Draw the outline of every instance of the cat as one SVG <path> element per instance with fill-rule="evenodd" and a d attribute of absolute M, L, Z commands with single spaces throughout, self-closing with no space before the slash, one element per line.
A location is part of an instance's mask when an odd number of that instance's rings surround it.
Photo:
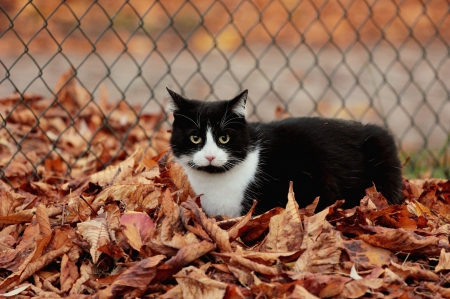
<path fill-rule="evenodd" d="M 365 189 L 375 184 L 377 189 L 386 197 L 389 203 L 400 203 L 402 199 L 401 186 L 402 182 L 401 167 L 394 139 L 386 130 L 379 126 L 351 121 L 313 117 L 288 118 L 283 120 L 266 123 L 258 122 L 247 122 L 245 118 L 245 107 L 248 94 L 247 89 L 232 99 L 211 102 L 187 99 L 168 88 L 174 119 L 170 144 L 174 157 L 182 166 L 193 189 L 200 197 L 202 207 L 207 215 L 224 215 L 235 217 L 242 215 L 248 211 L 255 198 L 258 202 L 254 213 L 259 214 L 278 206 L 286 206 L 289 182 L 293 180 L 294 192 L 300 207 L 304 207 L 320 196 L 316 211 L 322 210 L 340 199 L 346 199 L 343 208 L 357 206 L 365 194 Z"/>

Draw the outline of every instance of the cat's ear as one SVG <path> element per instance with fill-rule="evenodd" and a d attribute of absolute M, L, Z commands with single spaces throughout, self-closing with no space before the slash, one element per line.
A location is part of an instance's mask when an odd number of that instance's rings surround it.
<path fill-rule="evenodd" d="M 166 88 L 170 96 L 169 99 L 169 111 L 170 111 L 174 112 L 182 109 L 183 103 L 185 103 L 188 101 L 184 97 L 178 94 L 167 87 Z"/>
<path fill-rule="evenodd" d="M 248 90 L 246 89 L 230 101 L 231 107 L 231 111 L 239 116 L 244 117 L 245 117 L 245 107 L 248 94 Z"/>

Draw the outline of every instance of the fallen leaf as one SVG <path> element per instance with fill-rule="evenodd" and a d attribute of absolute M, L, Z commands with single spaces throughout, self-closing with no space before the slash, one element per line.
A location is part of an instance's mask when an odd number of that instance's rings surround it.
<path fill-rule="evenodd" d="M 196 221 L 201 224 L 204 229 L 217 244 L 221 251 L 228 252 L 232 252 L 231 246 L 229 240 L 229 236 L 227 231 L 221 229 L 213 218 L 208 218 L 204 213 L 190 197 L 187 201 L 182 203 L 181 206 L 191 211 L 194 216 Z"/>
<path fill-rule="evenodd" d="M 90 251 L 92 258 L 93 262 L 97 264 L 101 252 L 96 249 L 104 245 L 110 241 L 108 230 L 105 217 L 98 217 L 98 218 L 91 220 L 83 222 L 77 224 L 77 227 L 80 233 L 83 237 L 91 246 Z"/>
<path fill-rule="evenodd" d="M 129 268 L 119 275 L 115 281 L 107 288 L 99 291 L 99 298 L 118 298 L 132 294 L 137 297 L 141 297 L 150 283 L 156 275 L 157 265 L 166 257 L 162 255 L 157 255 L 142 260 Z"/>
<path fill-rule="evenodd" d="M 177 254 L 170 259 L 166 263 L 165 261 L 164 267 L 160 267 L 160 269 L 167 267 L 174 269 L 178 269 L 186 265 L 200 257 L 204 255 L 215 248 L 215 245 L 211 243 L 206 241 L 202 241 L 202 242 L 194 244 L 190 244 L 180 249 Z"/>
<path fill-rule="evenodd" d="M 257 263 L 243 257 L 235 253 L 230 253 L 229 255 L 233 261 L 237 262 L 239 264 L 252 270 L 253 271 L 263 274 L 270 275 L 275 275 L 279 274 L 279 270 L 277 268 L 273 267 L 269 267 L 262 264 Z"/>
<path fill-rule="evenodd" d="M 311 299 L 317 299 L 320 297 L 315 296 L 310 293 L 303 287 L 299 285 L 295 285 L 294 289 L 291 294 L 292 295 L 285 297 L 288 298 L 294 298 Z"/>
<path fill-rule="evenodd" d="M 450 268 L 450 252 L 447 252 L 443 249 L 441 249 L 441 251 L 438 264 L 435 268 L 435 272 L 439 272 L 445 270 L 449 270 Z"/>
<path fill-rule="evenodd" d="M 394 262 L 391 262 L 391 264 L 389 268 L 391 270 L 403 279 L 406 280 L 407 278 L 411 278 L 419 280 L 437 281 L 439 280 L 439 276 L 429 270 L 423 269 L 418 265 L 411 266 L 407 265 L 400 265 Z"/>
<path fill-rule="evenodd" d="M 174 276 L 178 283 L 181 289 L 184 298 L 193 298 L 200 299 L 204 298 L 206 299 L 223 298 L 228 284 L 211 279 L 206 276 L 204 272 L 192 266 L 190 266 L 183 269 Z"/>
<path fill-rule="evenodd" d="M 330 272 L 334 271 L 336 266 L 338 265 L 340 261 L 341 251 L 338 247 L 338 241 L 336 238 L 336 233 L 322 233 L 315 241 L 312 245 L 305 250 L 296 262 L 293 268 L 294 272 L 310 272 L 315 273 Z"/>
<path fill-rule="evenodd" d="M 24 284 L 19 286 L 18 286 L 13 290 L 6 293 L 1 293 L 1 296 L 4 297 L 8 298 L 11 297 L 17 297 L 22 292 L 29 288 L 30 288 L 31 284 L 27 283 Z"/>
<path fill-rule="evenodd" d="M 343 290 L 342 295 L 344 298 L 357 298 L 361 297 L 365 294 L 370 290 L 373 289 L 377 289 L 383 286 L 383 280 L 381 279 L 358 279 L 360 280 L 355 280 L 348 282 L 345 286 Z"/>
<path fill-rule="evenodd" d="M 120 224 L 124 227 L 123 232 L 127 239 L 130 244 L 135 250 L 140 251 L 143 245 L 147 242 L 151 235 L 154 228 L 154 223 L 146 213 L 134 212 L 127 212 L 121 216 L 120 220 Z"/>
<path fill-rule="evenodd" d="M 413 232 L 409 232 L 401 228 L 397 229 L 384 228 L 380 228 L 377 234 L 370 235 L 366 234 L 360 235 L 359 238 L 369 244 L 379 247 L 392 250 L 403 251 L 416 250 L 430 245 L 437 244 L 438 238 L 434 236 L 421 236 Z"/>
<path fill-rule="evenodd" d="M 379 247 L 373 246 L 361 240 L 347 240 L 342 242 L 340 247 L 347 253 L 351 261 L 358 264 L 358 266 L 366 269 L 370 269 L 379 266 L 389 265 L 391 261 L 397 261 L 397 257 L 390 251 Z"/>
<path fill-rule="evenodd" d="M 258 201 L 254 200 L 252 206 L 244 217 L 241 217 L 238 222 L 234 225 L 227 231 L 230 238 L 234 240 L 238 237 L 243 233 L 243 229 L 251 219 L 253 212 Z"/>
<path fill-rule="evenodd" d="M 292 182 L 291 181 L 289 188 L 286 210 L 280 214 L 272 217 L 269 226 L 269 234 L 261 250 L 272 252 L 285 252 L 298 250 L 301 249 L 304 232 L 300 215 L 298 210 L 299 208 L 294 195 Z"/>
<path fill-rule="evenodd" d="M 61 271 L 60 269 L 61 274 L 60 281 L 61 287 L 60 287 L 62 292 L 68 292 L 72 287 L 75 282 L 79 277 L 78 268 L 74 261 L 71 261 L 65 253 L 62 257 L 61 262 Z"/>
<path fill-rule="evenodd" d="M 450 298 L 450 288 L 445 288 L 438 285 L 435 285 L 432 283 L 425 281 L 424 284 L 432 293 L 436 293 L 440 295 L 444 298 Z"/>

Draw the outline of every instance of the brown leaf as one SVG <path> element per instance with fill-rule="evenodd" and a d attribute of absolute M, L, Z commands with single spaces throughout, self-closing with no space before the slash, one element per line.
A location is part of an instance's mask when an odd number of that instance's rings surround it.
<path fill-rule="evenodd" d="M 224 297 L 224 298 L 229 299 L 242 299 L 251 298 L 251 291 L 246 288 L 233 284 L 228 284 L 225 296 Z"/>
<path fill-rule="evenodd" d="M 295 299 L 293 298 L 311 299 L 318 299 L 319 297 L 313 295 L 307 291 L 304 287 L 299 285 L 295 285 L 294 289 L 291 294 L 292 295 L 285 297 Z"/>
<path fill-rule="evenodd" d="M 228 268 L 231 273 L 237 278 L 242 285 L 246 287 L 250 287 L 253 285 L 254 281 L 253 277 L 250 273 L 239 268 L 228 265 Z"/>
<path fill-rule="evenodd" d="M 101 252 L 96 249 L 108 243 L 110 240 L 108 229 L 105 217 L 99 217 L 92 220 L 87 221 L 83 222 L 77 224 L 77 227 L 80 233 L 83 237 L 91 246 L 90 251 L 92 258 L 93 262 L 97 264 Z"/>
<path fill-rule="evenodd" d="M 428 270 L 423 269 L 418 265 L 408 266 L 410 265 L 400 265 L 394 262 L 391 262 L 391 266 L 388 268 L 390 269 L 395 273 L 405 280 L 405 279 L 410 278 L 416 279 L 419 280 L 438 281 L 439 280 L 439 276 L 432 272 Z"/>
<path fill-rule="evenodd" d="M 365 279 L 355 280 L 351 281 L 346 284 L 342 293 L 343 298 L 357 298 L 361 297 L 368 291 L 372 289 L 377 289 L 383 286 L 383 280 L 381 279 L 375 279 L 371 278 L 373 279 Z"/>
<path fill-rule="evenodd" d="M 418 201 L 428 207 L 437 214 L 446 219 L 446 221 L 450 221 L 450 207 L 449 203 L 443 200 L 445 196 L 441 195 L 446 193 L 450 195 L 450 191 L 443 191 L 441 185 L 444 186 L 444 184 L 440 185 L 434 182 L 426 182 L 423 186 L 424 191 L 419 197 Z"/>
<path fill-rule="evenodd" d="M 166 267 L 176 269 L 178 269 L 204 255 L 215 248 L 215 244 L 206 241 L 202 241 L 202 242 L 194 244 L 190 244 L 186 246 L 181 248 L 177 253 L 177 254 L 170 259 L 164 263 L 163 267 L 160 267 L 161 269 Z"/>
<path fill-rule="evenodd" d="M 300 215 L 298 209 L 298 205 L 295 199 L 292 181 L 289 186 L 288 201 L 285 211 L 278 215 L 271 217 L 269 228 L 269 233 L 262 249 L 269 252 L 285 252 L 298 250 L 301 248 L 304 232 Z"/>
<path fill-rule="evenodd" d="M 14 251 L 10 251 L 8 254 L 2 253 L 0 261 L 0 266 L 10 271 L 16 272 L 16 271 L 21 273 L 20 268 L 24 268 L 30 261 L 33 257 L 33 253 L 36 249 L 36 240 L 39 234 L 39 227 L 35 221 L 28 226 L 27 226 L 19 243 L 16 247 Z M 3 231 L 8 232 L 5 228 Z"/>
<path fill-rule="evenodd" d="M 180 220 L 180 216 L 179 207 L 173 200 L 172 196 L 169 189 L 166 190 L 162 199 L 159 219 L 163 218 L 160 229 L 159 234 L 162 244 L 173 248 L 180 249 L 190 244 L 194 243 L 198 243 L 196 236 L 190 232 L 186 234 L 184 229 Z"/>
<path fill-rule="evenodd" d="M 26 197 L 22 195 L 9 191 L 1 189 L 0 190 L 0 216 L 6 216 L 14 213 L 17 207 L 21 206 L 26 199 Z"/>
<path fill-rule="evenodd" d="M 261 252 L 249 250 L 240 250 L 239 246 L 237 251 L 235 252 L 240 254 L 244 257 L 253 261 L 267 265 L 271 265 L 281 259 L 284 261 L 288 260 L 292 260 L 291 259 L 299 256 L 299 251 L 287 252 Z"/>
<path fill-rule="evenodd" d="M 61 262 L 61 268 L 60 273 L 61 271 L 60 283 L 61 287 L 60 288 L 62 292 L 68 292 L 72 287 L 75 282 L 80 276 L 78 272 L 78 269 L 75 263 L 69 259 L 69 258 L 65 253 L 62 257 Z"/>
<path fill-rule="evenodd" d="M 124 183 L 119 183 L 104 189 L 96 198 L 93 203 L 93 206 L 100 206 L 104 204 L 108 198 L 110 199 L 123 202 L 125 205 L 127 210 L 133 211 L 147 209 L 153 209 L 157 207 L 161 192 L 159 187 L 155 187 L 154 183 L 149 183 L 145 184 L 141 183 L 134 183 L 122 182 Z"/>
<path fill-rule="evenodd" d="M 405 286 L 407 285 L 403 278 L 398 275 L 394 272 L 388 268 L 387 268 L 385 269 L 384 270 L 384 275 L 383 279 L 386 284 L 388 285 L 395 284 Z"/>
<path fill-rule="evenodd" d="M 432 293 L 436 294 L 436 293 L 440 295 L 444 298 L 450 298 L 450 288 L 445 288 L 438 285 L 436 285 L 430 282 L 426 282 L 425 280 L 424 284 L 427 288 L 431 290 Z M 434 298 L 439 298 L 435 296 Z"/>
<path fill-rule="evenodd" d="M 75 282 L 72 287 L 70 291 L 70 294 L 80 294 L 83 292 L 84 288 L 83 286 L 85 282 L 89 281 L 94 275 L 95 271 L 94 267 L 90 261 L 82 264 L 80 268 L 80 276 Z"/>
<path fill-rule="evenodd" d="M 24 233 L 22 241 L 17 247 L 15 252 L 11 252 L 11 255 L 6 256 L 7 260 L 10 256 L 15 259 L 14 262 L 20 262 L 21 264 L 12 265 L 11 268 L 16 270 L 0 284 L 0 288 L 8 289 L 17 285 L 40 269 L 48 264 L 55 258 L 65 253 L 72 247 L 72 243 L 64 243 L 64 246 L 58 248 L 47 252 L 43 255 L 44 250 L 49 243 L 52 237 L 52 232 L 46 235 L 44 234 L 50 232 L 47 224 L 48 216 L 44 209 L 41 207 L 38 214 L 34 217 Z M 43 227 L 44 233 L 39 230 Z"/>
<path fill-rule="evenodd" d="M 439 272 L 445 270 L 449 270 L 450 268 L 450 252 L 447 252 L 443 249 L 441 249 L 441 251 L 438 264 L 435 268 L 435 272 Z"/>
<path fill-rule="evenodd" d="M 181 165 L 173 161 L 170 161 L 166 166 L 168 173 L 169 176 L 172 180 L 174 184 L 180 192 L 180 200 L 181 202 L 186 201 L 188 197 L 194 197 L 195 193 L 192 188 L 184 171 Z"/>
<path fill-rule="evenodd" d="M 233 261 L 237 262 L 239 264 L 252 270 L 253 271 L 263 274 L 270 275 L 275 275 L 279 274 L 279 270 L 277 268 L 265 266 L 265 265 L 257 263 L 245 258 L 238 254 L 234 253 L 229 253 L 229 255 Z"/>
<path fill-rule="evenodd" d="M 215 219 L 206 217 L 204 213 L 190 197 L 187 201 L 182 203 L 181 206 L 189 210 L 193 213 L 195 220 L 200 223 L 200 224 L 209 235 L 217 244 L 221 251 L 226 252 L 233 252 L 229 241 L 229 237 L 228 233 L 220 228 L 216 223 Z"/>
<path fill-rule="evenodd" d="M 181 289 L 183 294 L 183 298 L 193 298 L 200 299 L 204 298 L 206 299 L 223 298 L 227 287 L 227 284 L 212 279 L 206 276 L 204 272 L 192 266 L 190 266 L 183 269 L 178 273 L 174 276 L 178 283 Z"/>
<path fill-rule="evenodd" d="M 183 293 L 181 289 L 180 285 L 177 285 L 175 286 L 165 293 L 159 296 L 158 299 L 182 299 L 183 297 Z"/>
<path fill-rule="evenodd" d="M 140 298 L 150 283 L 154 278 L 156 274 L 156 268 L 161 261 L 166 257 L 162 255 L 157 255 L 142 260 L 121 273 L 111 286 L 98 292 L 100 298 L 119 298 L 125 295 L 132 295 Z"/>
<path fill-rule="evenodd" d="M 52 230 L 50 224 L 50 220 L 47 214 L 46 208 L 41 204 L 37 206 L 36 214 L 36 218 L 39 225 L 39 229 L 42 236 L 47 236 L 52 234 Z"/>
<path fill-rule="evenodd" d="M 397 257 L 391 251 L 370 245 L 360 240 L 349 240 L 341 242 L 342 248 L 349 256 L 351 261 L 366 269 L 370 269 L 379 266 L 388 265 L 391 261 L 397 261 Z"/>
<path fill-rule="evenodd" d="M 119 231 L 120 229 L 120 216 L 121 212 L 119 207 L 117 205 L 113 204 L 108 204 L 104 207 L 106 214 L 106 221 L 107 225 L 110 230 L 110 236 L 112 240 L 115 240 L 115 231 Z"/>
<path fill-rule="evenodd" d="M 28 210 L 20 211 L 16 213 L 10 214 L 6 216 L 0 216 L 0 223 L 3 224 L 9 224 L 7 225 L 14 224 L 27 223 L 31 221 L 31 220 L 35 214 L 36 210 L 32 209 L 33 210 Z"/>
<path fill-rule="evenodd" d="M 142 150 L 138 148 L 132 155 L 122 162 L 116 165 L 112 165 L 107 167 L 106 169 L 99 172 L 95 173 L 90 176 L 89 181 L 97 184 L 101 186 L 113 185 L 115 183 L 120 182 L 131 176 L 134 167 L 137 159 L 142 155 Z"/>
<path fill-rule="evenodd" d="M 114 258 L 118 258 L 125 257 L 126 255 L 122 248 L 118 245 L 114 244 L 111 242 L 99 247 L 97 250 L 109 256 Z"/>
<path fill-rule="evenodd" d="M 304 226 L 305 236 L 302 243 L 301 249 L 306 249 L 314 244 L 316 240 L 322 232 L 323 230 L 327 230 L 332 227 L 325 219 L 329 212 L 328 208 L 310 217 L 305 217 Z"/>
<path fill-rule="evenodd" d="M 368 203 L 366 203 L 370 200 L 375 206 L 375 210 L 380 210 L 388 207 L 390 205 L 389 204 L 385 197 L 379 192 L 377 190 L 375 184 L 371 187 L 366 189 L 365 191 L 366 195 L 362 200 L 361 208 L 362 207 L 368 209 L 369 209 Z"/>
<path fill-rule="evenodd" d="M 409 232 L 401 228 L 397 229 L 384 228 L 378 227 L 379 231 L 375 234 L 371 235 L 365 234 L 359 236 L 359 238 L 367 243 L 375 246 L 392 250 L 401 251 L 405 251 L 416 250 L 424 247 L 430 245 L 437 244 L 438 238 L 434 236 L 430 236 L 424 237 L 412 232 Z"/>
<path fill-rule="evenodd" d="M 227 231 L 230 238 L 234 240 L 235 239 L 241 235 L 244 230 L 242 229 L 245 227 L 252 217 L 257 202 L 258 201 L 254 200 L 252 206 L 249 210 L 245 216 L 241 217 L 240 218 L 238 222 L 237 222 Z"/>
<path fill-rule="evenodd" d="M 158 267 L 158 271 L 156 279 L 159 281 L 163 281 L 173 276 L 173 274 L 177 272 L 184 266 L 192 262 L 214 249 L 215 245 L 206 241 L 201 242 L 196 244 L 191 244 L 184 247 L 179 250 L 176 255 L 162 265 Z"/>
<path fill-rule="evenodd" d="M 294 272 L 310 272 L 314 273 L 329 272 L 334 271 L 335 267 L 339 264 L 340 259 L 341 251 L 338 247 L 338 241 L 336 240 L 336 236 L 337 232 L 332 233 L 322 233 L 315 241 L 312 246 L 308 247 L 302 254 L 296 262 L 293 268 Z"/>
<path fill-rule="evenodd" d="M 20 276 L 19 282 L 23 282 L 24 280 L 29 278 L 31 276 L 37 271 L 43 268 L 54 261 L 57 258 L 63 255 L 68 252 L 73 245 L 68 243 L 64 244 L 65 245 L 54 250 L 48 252 L 34 261 L 28 264 L 26 268 Z"/>
<path fill-rule="evenodd" d="M 290 278 L 294 280 L 296 283 L 304 285 L 310 293 L 314 294 L 322 298 L 328 298 L 336 296 L 342 293 L 343 290 L 346 283 L 348 283 L 351 279 L 347 277 L 335 275 L 316 274 L 312 273 L 304 272 L 298 273 L 290 274 Z"/>

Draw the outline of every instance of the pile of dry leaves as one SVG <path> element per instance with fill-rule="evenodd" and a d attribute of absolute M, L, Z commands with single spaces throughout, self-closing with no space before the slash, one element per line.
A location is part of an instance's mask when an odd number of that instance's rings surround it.
<path fill-rule="evenodd" d="M 40 116 L 40 125 L 30 135 L 40 142 L 37 146 L 33 138 L 19 153 L 27 161 L 20 170 L 4 174 L 13 185 L 0 183 L 0 297 L 27 298 L 31 297 L 120 298 L 319 298 L 450 298 L 450 249 L 449 245 L 450 223 L 450 182 L 442 180 L 414 181 L 404 180 L 403 193 L 406 200 L 402 205 L 390 206 L 375 188 L 369 188 L 359 207 L 348 210 L 339 209 L 342 202 L 337 202 L 324 211 L 314 214 L 315 203 L 299 210 L 293 191 L 286 190 L 289 204 L 252 218 L 252 210 L 241 218 L 206 217 L 179 167 L 164 150 L 157 156 L 152 151 L 139 149 L 146 137 L 138 132 L 126 135 L 136 139 L 128 145 L 136 151 L 126 159 L 115 157 L 115 164 L 99 171 L 98 159 L 110 160 L 115 144 L 108 143 L 110 136 L 98 127 L 107 113 L 100 110 L 108 107 L 82 101 L 73 113 L 92 104 L 90 115 L 80 112 L 72 128 L 67 129 L 70 112 L 58 113 L 57 109 L 69 101 L 80 100 L 79 93 L 68 96 L 60 95 L 60 106 L 45 107 L 45 100 L 36 98 L 25 105 L 35 116 L 7 119 L 11 135 L 1 134 L 1 164 L 14 149 L 12 140 L 21 134 L 26 138 L 26 126 L 32 126 L 36 115 Z M 25 180 L 33 170 L 28 165 L 55 141 L 44 137 L 73 130 L 75 134 L 58 138 L 55 153 L 45 157 L 38 170 L 43 179 L 29 182 Z M 76 136 L 83 132 L 84 140 L 98 141 L 99 149 L 84 152 L 71 137 Z M 152 131 L 159 116 L 142 116 L 142 127 Z M 75 173 L 68 180 L 66 166 L 62 161 L 78 158 L 77 162 L 71 164 Z M 122 117 L 122 121 L 110 125 L 116 129 L 133 118 Z M 166 147 L 167 135 L 161 132 L 160 148 Z M 14 101 L 13 97 L 0 100 L 0 109 L 6 109 L 5 101 Z M 66 180 L 55 184 L 55 177 Z M 25 104 L 17 100 L 16 108 Z M 8 158 L 14 161 L 17 155 Z"/>

